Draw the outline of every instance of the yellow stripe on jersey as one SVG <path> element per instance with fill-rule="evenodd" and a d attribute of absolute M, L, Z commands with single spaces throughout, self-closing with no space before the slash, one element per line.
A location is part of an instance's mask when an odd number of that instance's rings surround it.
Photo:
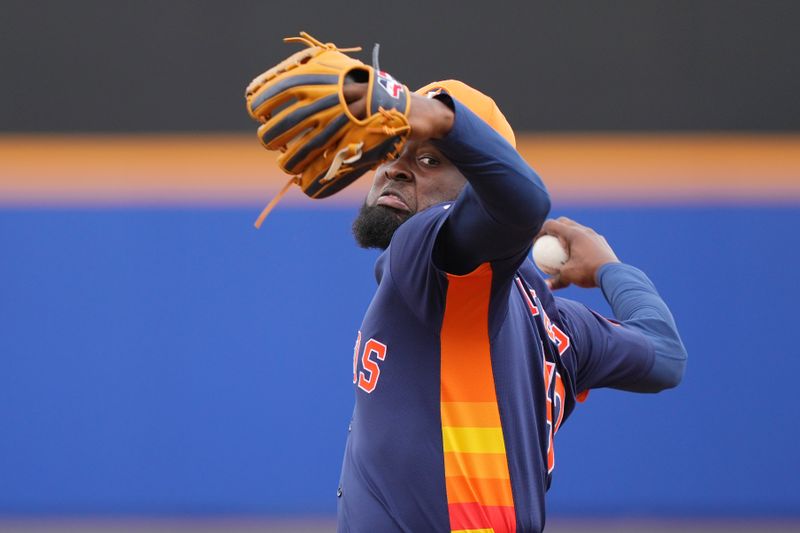
<path fill-rule="evenodd" d="M 454 427 L 442 426 L 444 448 L 444 452 L 475 453 L 505 453 L 505 449 L 502 428 Z"/>

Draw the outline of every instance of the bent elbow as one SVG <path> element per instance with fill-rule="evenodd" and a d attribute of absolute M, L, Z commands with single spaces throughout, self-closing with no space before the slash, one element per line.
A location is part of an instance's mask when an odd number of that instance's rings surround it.
<path fill-rule="evenodd" d="M 682 381 L 685 371 L 687 355 L 685 350 L 681 344 L 679 347 L 668 352 L 656 352 L 653 365 L 645 377 L 640 380 L 632 386 L 626 389 L 635 392 L 652 393 L 656 393 L 677 387 Z"/>
<path fill-rule="evenodd" d="M 687 355 L 682 346 L 680 353 L 674 353 L 669 356 L 659 356 L 654 366 L 652 375 L 655 389 L 653 392 L 659 392 L 677 387 L 682 382 L 686 367 Z"/>
<path fill-rule="evenodd" d="M 660 391 L 671 389 L 677 387 L 682 381 L 685 370 L 685 360 L 674 363 L 669 372 L 662 378 Z"/>
<path fill-rule="evenodd" d="M 533 177 L 530 184 L 532 189 L 529 202 L 525 210 L 525 216 L 527 217 L 526 226 L 534 230 L 538 233 L 550 212 L 551 206 L 551 201 L 549 193 L 544 187 L 540 187 L 534 180 L 538 180 L 538 176 L 531 170 Z"/>
<path fill-rule="evenodd" d="M 540 229 L 550 212 L 551 206 L 551 201 L 549 193 L 545 190 L 542 190 L 540 194 L 539 200 L 539 204 L 536 211 L 542 214 L 540 218 L 537 222 L 537 232 L 539 228 Z"/>

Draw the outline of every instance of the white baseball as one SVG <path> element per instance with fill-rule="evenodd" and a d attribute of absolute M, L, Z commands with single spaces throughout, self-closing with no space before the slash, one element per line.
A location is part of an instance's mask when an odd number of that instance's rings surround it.
<path fill-rule="evenodd" d="M 534 242 L 532 250 L 533 259 L 538 268 L 543 272 L 549 275 L 554 275 L 558 273 L 569 257 L 567 252 L 558 238 L 551 235 L 544 235 Z"/>

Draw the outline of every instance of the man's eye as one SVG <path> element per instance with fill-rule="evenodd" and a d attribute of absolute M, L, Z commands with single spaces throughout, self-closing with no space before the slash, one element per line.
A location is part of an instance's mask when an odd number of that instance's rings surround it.
<path fill-rule="evenodd" d="M 437 166 L 440 162 L 435 158 L 429 155 L 423 155 L 418 158 L 419 161 L 428 166 Z"/>

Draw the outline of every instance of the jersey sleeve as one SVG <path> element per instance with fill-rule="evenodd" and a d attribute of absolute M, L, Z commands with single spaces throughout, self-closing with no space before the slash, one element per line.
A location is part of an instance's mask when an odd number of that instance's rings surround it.
<path fill-rule="evenodd" d="M 602 266 L 597 274 L 599 284 L 616 317 L 624 326 L 638 331 L 650 341 L 654 350 L 654 363 L 649 372 L 632 387 L 628 389 L 637 392 L 656 392 L 677 386 L 682 379 L 688 357 L 686 350 L 681 339 L 674 319 L 666 303 L 661 297 L 650 279 L 641 271 L 633 266 L 620 263 L 612 263 Z"/>
<path fill-rule="evenodd" d="M 670 310 L 658 293 L 654 285 L 644 273 L 633 266 L 620 263 L 608 263 L 598 271 L 599 284 L 617 320 L 609 320 L 576 302 L 556 297 L 559 316 L 572 335 L 574 348 L 571 353 L 576 370 L 576 388 L 579 393 L 592 388 L 609 387 L 636 392 L 657 392 L 677 386 L 682 379 L 687 359 L 687 355 Z"/>
<path fill-rule="evenodd" d="M 489 263 L 510 275 L 523 260 L 550 209 L 550 199 L 542 180 L 513 147 L 489 125 L 458 101 L 445 96 L 446 102 L 453 106 L 455 117 L 453 127 L 446 137 L 435 141 L 436 146 L 459 169 L 468 182 L 453 205 L 438 237 L 435 260 L 442 269 L 452 274 L 467 274 L 483 263 Z"/>
<path fill-rule="evenodd" d="M 638 331 L 622 324 L 610 321 L 579 302 L 557 297 L 555 299 L 561 323 L 566 327 L 572 349 L 567 351 L 564 356 L 574 358 L 571 366 L 576 369 L 575 387 L 577 394 L 596 388 L 610 387 L 626 390 L 632 388 L 649 373 L 654 362 L 654 349 L 648 338 Z"/>

